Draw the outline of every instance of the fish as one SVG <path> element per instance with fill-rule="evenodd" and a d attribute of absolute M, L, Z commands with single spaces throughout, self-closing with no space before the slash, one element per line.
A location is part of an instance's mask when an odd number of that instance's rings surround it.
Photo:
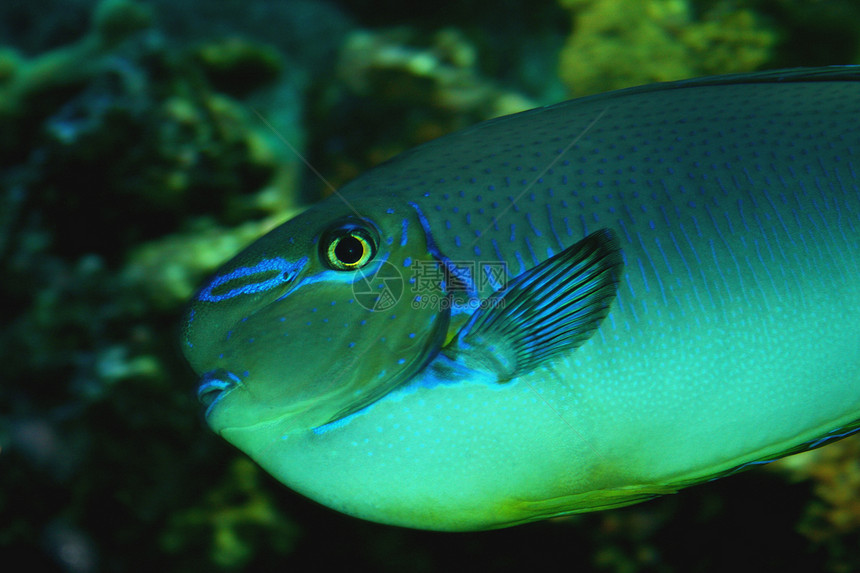
<path fill-rule="evenodd" d="M 429 530 L 464 531 L 500 528 L 553 517 L 630 505 L 836 441 L 860 428 L 860 67 L 837 66 L 716 76 L 623 89 L 493 119 L 420 145 L 362 174 L 332 195 L 257 240 L 218 270 L 196 293 L 184 317 L 180 346 L 199 379 L 198 392 L 208 426 L 293 490 L 339 512 L 385 524 Z"/>

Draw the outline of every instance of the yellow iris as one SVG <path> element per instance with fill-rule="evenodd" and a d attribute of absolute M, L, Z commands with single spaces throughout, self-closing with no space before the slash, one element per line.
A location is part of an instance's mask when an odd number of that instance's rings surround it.
<path fill-rule="evenodd" d="M 335 270 L 353 270 L 363 266 L 374 256 L 374 245 L 368 233 L 361 229 L 350 229 L 343 234 L 335 237 L 329 242 L 326 252 L 327 261 Z"/>

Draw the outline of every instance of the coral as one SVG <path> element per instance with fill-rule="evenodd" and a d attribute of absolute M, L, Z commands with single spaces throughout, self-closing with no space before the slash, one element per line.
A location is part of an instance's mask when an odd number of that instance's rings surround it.
<path fill-rule="evenodd" d="M 476 50 L 458 30 L 451 28 L 438 31 L 428 46 L 415 46 L 416 39 L 407 29 L 394 29 L 380 32 L 354 31 L 344 44 L 338 67 L 341 78 L 347 87 L 359 94 L 373 94 L 378 97 L 397 98 L 407 104 L 429 106 L 472 115 L 482 119 L 513 113 L 534 107 L 534 102 L 514 92 L 502 89 L 492 81 L 482 77 L 476 69 Z"/>
<path fill-rule="evenodd" d="M 293 77 L 282 78 L 280 53 L 258 43 L 225 39 L 194 43 L 172 43 L 150 26 L 150 9 L 129 0 L 107 0 L 97 5 L 89 30 L 77 41 L 28 58 L 11 48 L 0 49 L 0 283 L 0 292 L 8 311 L 0 335 L 0 354 L 7 382 L 0 391 L 0 460 L 16 470 L 3 473 L 3 491 L 23 490 L 22 498 L 0 494 L 0 551 L 30 560 L 42 571 L 52 566 L 79 573 L 100 570 L 167 569 L 163 551 L 120 564 L 143 528 L 158 532 L 180 499 L 191 499 L 196 491 L 180 468 L 187 451 L 205 451 L 204 460 L 227 460 L 227 452 L 202 445 L 190 375 L 174 348 L 179 311 L 199 280 L 245 244 L 297 209 L 297 159 L 268 125 L 286 126 L 286 136 L 301 148 L 300 99 Z M 240 530 L 266 510 L 256 502 L 235 527 Z M 241 559 L 227 549 L 218 549 L 211 559 L 228 564 Z M 273 520 L 259 526 L 285 532 L 283 521 Z M 245 81 L 242 89 L 226 93 L 221 87 Z"/>
<path fill-rule="evenodd" d="M 189 216 L 206 215 L 227 226 L 253 216 L 263 217 L 296 207 L 294 191 L 298 160 L 247 105 L 213 88 L 207 78 L 208 67 L 198 60 L 199 54 L 233 54 L 238 60 L 228 67 L 221 56 L 218 77 L 226 84 L 244 83 L 242 93 L 272 81 L 280 63 L 273 51 L 232 40 L 210 43 L 186 53 L 176 54 L 163 42 L 144 35 L 117 46 L 94 63 L 77 48 L 60 48 L 57 54 L 40 55 L 36 64 L 24 64 L 24 76 L 34 76 L 33 70 L 56 65 L 56 61 L 83 57 L 85 61 L 66 61 L 63 65 L 80 69 L 71 87 L 63 78 L 34 82 L 39 87 L 12 88 L 35 98 L 33 89 L 43 94 L 41 106 L 16 111 L 14 127 L 0 135 L 8 150 L 0 161 L 16 163 L 26 183 L 19 186 L 21 194 L 44 202 L 43 215 L 63 254 L 76 255 L 96 250 L 114 263 L 131 244 L 170 232 Z M 269 68 L 251 82 L 243 63 L 263 59 Z"/>
<path fill-rule="evenodd" d="M 528 109 L 537 105 L 534 100 L 483 75 L 477 65 L 476 48 L 466 35 L 454 28 L 441 29 L 430 37 L 406 28 L 376 30 L 356 30 L 349 34 L 343 44 L 337 66 L 338 79 L 342 87 L 321 101 L 312 111 L 317 135 L 329 148 L 321 154 L 322 167 L 334 173 L 332 181 L 336 186 L 356 176 L 363 171 L 413 146 L 482 120 Z M 337 148 L 334 165 L 328 167 L 324 162 L 330 159 L 330 148 Z"/>
<path fill-rule="evenodd" d="M 275 81 L 281 73 L 284 65 L 283 59 L 278 51 L 273 47 L 236 37 L 231 37 L 223 40 L 206 42 L 198 47 L 195 52 L 203 70 L 212 86 L 219 91 L 235 96 L 245 96 L 257 89 Z"/>
<path fill-rule="evenodd" d="M 109 50 L 135 33 L 148 27 L 151 22 L 149 10 L 143 5 L 131 0 L 106 0 L 99 4 L 94 14 L 91 31 L 76 43 L 52 51 L 15 66 L 15 73 L 7 75 L 8 80 L 0 84 L 0 119 L 21 115 L 22 108 L 47 93 L 86 82 L 105 64 L 104 59 Z"/>
<path fill-rule="evenodd" d="M 93 14 L 92 25 L 93 38 L 99 49 L 110 49 L 136 32 L 151 26 L 152 15 L 149 7 L 136 1 L 126 0 L 104 0 L 97 5 Z"/>
<path fill-rule="evenodd" d="M 221 569 L 234 570 L 246 566 L 260 549 L 282 555 L 290 551 L 295 543 L 296 527 L 276 510 L 272 501 L 258 485 L 261 470 L 245 457 L 233 460 L 226 479 L 208 492 L 201 505 L 177 512 L 172 516 L 161 538 L 162 547 L 169 553 L 187 552 L 190 547 L 207 552 L 212 563 Z"/>
<path fill-rule="evenodd" d="M 658 81 L 665 81 L 703 75 L 754 70 L 768 61 L 778 38 L 778 34 L 750 9 L 737 9 L 734 2 L 720 1 L 701 14 L 697 14 L 686 0 L 649 0 L 641 2 L 629 2 L 625 0 L 560 0 L 562 5 L 570 9 L 573 17 L 573 31 L 560 55 L 560 75 L 572 92 L 581 95 Z"/>
<path fill-rule="evenodd" d="M 773 470 L 786 473 L 794 480 L 811 480 L 814 485 L 815 498 L 808 504 L 805 514 L 797 527 L 816 546 L 825 548 L 831 561 L 829 570 L 843 572 L 860 570 L 860 559 L 855 552 L 860 542 L 860 436 L 854 436 L 828 446 L 781 460 L 773 465 Z"/>
<path fill-rule="evenodd" d="M 9 48 L 4 48 L 0 47 L 0 91 L 8 84 L 13 81 L 15 77 L 20 71 L 22 63 L 22 59 L 16 50 Z"/>

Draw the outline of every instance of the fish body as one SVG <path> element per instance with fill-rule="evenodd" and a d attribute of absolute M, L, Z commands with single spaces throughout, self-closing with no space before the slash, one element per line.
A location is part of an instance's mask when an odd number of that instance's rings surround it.
<path fill-rule="evenodd" d="M 182 348 L 199 374 L 209 425 L 291 488 L 342 512 L 384 523 L 438 530 L 490 529 L 570 513 L 626 505 L 829 442 L 858 430 L 860 403 L 860 70 L 851 66 L 706 78 L 611 92 L 493 120 L 425 144 L 359 177 L 333 196 L 267 235 L 227 264 L 194 298 L 186 322 Z"/>

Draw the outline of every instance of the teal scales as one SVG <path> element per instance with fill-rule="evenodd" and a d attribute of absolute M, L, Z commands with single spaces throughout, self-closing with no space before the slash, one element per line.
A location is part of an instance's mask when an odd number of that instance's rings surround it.
<path fill-rule="evenodd" d="M 187 358 L 203 379 L 200 389 L 210 426 L 291 488 L 340 511 L 380 522 L 430 529 L 459 530 L 493 528 L 569 513 L 629 504 L 834 440 L 857 430 L 860 411 L 860 72 L 851 66 L 707 78 L 622 90 L 492 120 L 420 146 L 352 181 L 339 192 L 268 234 L 229 262 L 194 298 L 182 342 Z M 380 291 L 376 308 L 356 295 L 357 284 Z M 419 280 L 427 268 L 443 270 L 441 282 Z"/>

